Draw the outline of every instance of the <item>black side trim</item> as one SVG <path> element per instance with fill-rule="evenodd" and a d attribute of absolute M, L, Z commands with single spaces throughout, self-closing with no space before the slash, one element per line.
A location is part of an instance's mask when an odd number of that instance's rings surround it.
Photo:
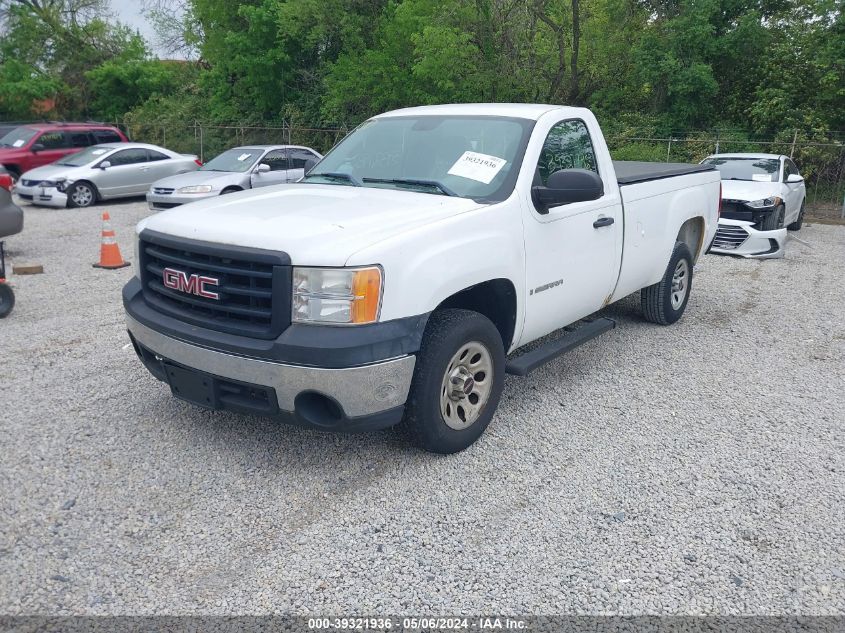
<path fill-rule="evenodd" d="M 613 161 L 617 182 L 622 185 L 638 183 L 697 173 L 716 171 L 712 165 L 705 165 L 681 163 L 661 163 L 638 161 Z"/>
<path fill-rule="evenodd" d="M 340 368 L 364 365 L 418 352 L 429 313 L 369 325 L 353 326 L 336 326 L 293 324 L 272 340 L 261 339 L 233 334 L 196 326 L 162 313 L 150 307 L 144 300 L 139 280 L 133 277 L 123 288 L 123 303 L 128 314 L 142 324 L 164 335 L 205 347 L 261 360 L 327 368 Z"/>

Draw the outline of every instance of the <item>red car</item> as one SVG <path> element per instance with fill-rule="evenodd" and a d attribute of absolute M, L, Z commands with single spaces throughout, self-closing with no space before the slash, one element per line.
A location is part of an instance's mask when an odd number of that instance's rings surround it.
<path fill-rule="evenodd" d="M 13 129 L 0 139 L 0 165 L 4 166 L 15 181 L 22 173 L 43 165 L 49 164 L 92 145 L 103 143 L 126 142 L 127 138 L 120 130 L 112 126 L 88 123 L 46 123 L 24 125 Z"/>

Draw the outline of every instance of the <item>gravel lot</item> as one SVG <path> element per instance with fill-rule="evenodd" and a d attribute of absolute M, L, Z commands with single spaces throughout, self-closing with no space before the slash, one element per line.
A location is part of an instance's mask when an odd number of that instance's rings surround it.
<path fill-rule="evenodd" d="M 12 277 L 19 303 L 0 326 L 0 614 L 215 614 L 298 613 L 383 615 L 457 613 L 845 614 L 845 226 L 807 225 L 782 261 L 749 261 L 709 255 L 697 266 L 694 292 L 684 319 L 668 329 L 643 323 L 635 297 L 607 309 L 619 327 L 526 379 L 508 378 L 501 408 L 483 439 L 465 453 L 441 458 L 410 449 L 396 431 L 350 436 L 318 433 L 245 416 L 205 412 L 175 400 L 137 361 L 125 333 L 119 292 L 133 270 L 104 271 L 91 268 L 98 255 L 101 210 L 109 209 L 124 257 L 132 258 L 132 225 L 149 212 L 141 201 L 71 211 L 26 207 L 26 232 L 7 241 L 10 263 L 43 263 L 45 275 Z"/>

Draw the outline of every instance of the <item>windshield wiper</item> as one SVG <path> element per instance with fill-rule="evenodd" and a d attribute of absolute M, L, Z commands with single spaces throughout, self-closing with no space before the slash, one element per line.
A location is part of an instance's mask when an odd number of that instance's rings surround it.
<path fill-rule="evenodd" d="M 325 172 L 321 173 L 313 173 L 309 174 L 304 178 L 321 177 L 337 180 L 343 180 L 348 182 L 355 186 L 363 186 L 362 181 L 356 177 L 350 174 L 342 172 Z"/>
<path fill-rule="evenodd" d="M 418 179 L 390 179 L 364 178 L 363 182 L 381 183 L 390 184 L 418 186 L 423 186 L 437 189 L 445 195 L 456 197 L 459 195 L 445 185 L 437 181 Z"/>

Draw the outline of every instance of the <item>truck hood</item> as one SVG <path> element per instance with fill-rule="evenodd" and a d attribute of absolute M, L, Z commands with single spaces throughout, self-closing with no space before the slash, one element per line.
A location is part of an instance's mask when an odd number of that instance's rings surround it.
<path fill-rule="evenodd" d="M 780 183 L 776 182 L 763 182 L 731 180 L 722 180 L 722 198 L 726 200 L 754 201 L 773 196 L 780 195 Z"/>
<path fill-rule="evenodd" d="M 309 184 L 287 184 L 253 190 L 197 201 L 147 218 L 138 224 L 138 231 L 148 229 L 169 235 L 223 244 L 288 252 L 294 265 L 343 266 L 352 254 L 385 239 L 442 219 L 479 208 L 481 204 L 469 199 L 432 194 L 352 186 Z"/>

